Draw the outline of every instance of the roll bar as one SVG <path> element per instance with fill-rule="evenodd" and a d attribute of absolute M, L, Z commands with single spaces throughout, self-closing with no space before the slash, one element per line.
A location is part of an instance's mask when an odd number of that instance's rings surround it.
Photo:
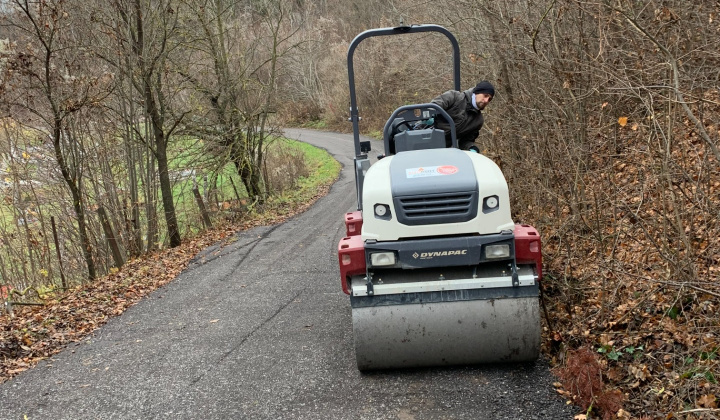
<path fill-rule="evenodd" d="M 454 35 L 444 27 L 437 25 L 413 25 L 411 26 L 403 26 L 373 29 L 365 31 L 356 36 L 350 44 L 347 56 L 347 61 L 350 95 L 350 117 L 353 127 L 353 134 L 356 157 L 365 156 L 361 149 L 359 127 L 359 111 L 357 105 L 353 59 L 355 50 L 362 41 L 368 38 L 374 37 L 427 32 L 437 32 L 446 36 L 451 43 L 453 50 L 453 68 L 454 90 L 461 90 L 460 85 L 460 56 L 459 45 Z M 447 120 L 452 122 L 452 118 Z"/>

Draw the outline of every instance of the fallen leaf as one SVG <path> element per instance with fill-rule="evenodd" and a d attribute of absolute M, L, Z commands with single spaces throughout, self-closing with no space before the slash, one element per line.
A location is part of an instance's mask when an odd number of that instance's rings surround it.
<path fill-rule="evenodd" d="M 646 365 L 642 365 L 638 367 L 634 366 L 630 366 L 629 370 L 632 375 L 637 379 L 641 381 L 648 380 L 651 376 L 651 375 Z"/>
<path fill-rule="evenodd" d="M 615 367 L 610 369 L 609 370 L 606 375 L 608 379 L 614 382 L 618 382 L 625 378 L 624 370 L 618 367 Z"/>
<path fill-rule="evenodd" d="M 618 122 L 621 127 L 623 127 L 627 125 L 628 119 L 627 117 L 620 117 L 619 119 L 618 117 Z"/>
<path fill-rule="evenodd" d="M 631 418 L 631 415 L 626 411 L 620 408 L 616 414 L 616 417 L 619 419 L 626 420 Z"/>
<path fill-rule="evenodd" d="M 717 408 L 717 401 L 715 395 L 711 394 L 707 394 L 709 395 L 703 395 L 699 398 L 697 399 L 696 404 L 698 407 L 707 408 Z"/>

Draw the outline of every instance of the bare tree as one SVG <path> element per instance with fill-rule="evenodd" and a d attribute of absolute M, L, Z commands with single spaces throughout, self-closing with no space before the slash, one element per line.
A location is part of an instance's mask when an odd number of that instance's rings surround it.
<path fill-rule="evenodd" d="M 87 278 L 93 279 L 97 276 L 93 253 L 93 247 L 87 230 L 86 199 L 83 190 L 83 165 L 81 139 L 73 137 L 70 127 L 74 118 L 81 118 L 83 112 L 108 94 L 102 88 L 104 84 L 102 75 L 89 75 L 81 73 L 82 63 L 88 57 L 82 52 L 83 44 L 76 37 L 69 3 L 63 0 L 32 2 L 25 0 L 12 0 L 13 11 L 5 14 L 3 25 L 15 32 L 15 46 L 22 46 L 11 51 L 7 61 L 8 77 L 5 81 L 6 93 L 5 101 L 17 112 L 27 116 L 28 124 L 37 129 L 46 130 L 48 138 L 52 144 L 57 164 L 67 187 L 70 191 L 82 250 L 87 268 Z"/>
<path fill-rule="evenodd" d="M 149 137 L 137 136 L 146 139 L 146 144 L 152 152 L 156 162 L 170 247 L 180 246 L 181 238 L 175 208 L 169 169 L 168 146 L 175 130 L 188 112 L 173 113 L 172 101 L 167 97 L 177 93 L 181 86 L 167 78 L 173 73 L 168 72 L 168 57 L 177 46 L 177 33 L 180 27 L 179 15 L 173 6 L 174 2 L 170 1 L 154 2 L 142 0 L 114 0 L 112 4 L 114 15 L 106 18 L 113 23 L 114 36 L 118 40 L 123 56 L 127 57 L 127 61 L 114 62 L 120 65 L 129 64 L 134 71 L 124 73 L 124 77 L 128 77 L 134 89 L 138 92 L 145 116 L 145 123 L 149 131 Z"/>
<path fill-rule="evenodd" d="M 196 18 L 193 22 L 200 32 L 188 46 L 198 64 L 195 68 L 176 66 L 193 84 L 197 93 L 194 100 L 203 109 L 207 110 L 205 120 L 197 120 L 186 125 L 185 130 L 209 141 L 209 152 L 218 157 L 221 166 L 226 162 L 232 162 L 250 197 L 257 202 L 263 202 L 268 192 L 262 180 L 262 168 L 264 148 L 268 138 L 273 132 L 269 118 L 276 111 L 278 98 L 279 61 L 297 46 L 293 37 L 299 24 L 290 21 L 290 3 L 285 1 L 261 1 L 239 14 L 231 2 L 220 0 L 187 1 L 188 15 Z M 247 26 L 236 24 L 240 21 L 246 22 Z"/>

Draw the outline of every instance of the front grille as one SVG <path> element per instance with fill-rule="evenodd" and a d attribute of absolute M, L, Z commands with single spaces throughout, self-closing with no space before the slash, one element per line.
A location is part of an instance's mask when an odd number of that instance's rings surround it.
<path fill-rule="evenodd" d="M 458 192 L 456 193 L 395 197 L 394 202 L 397 213 L 398 221 L 406 225 L 416 225 L 439 224 L 465 222 L 476 217 L 478 208 L 477 201 L 477 193 L 473 192 Z"/>

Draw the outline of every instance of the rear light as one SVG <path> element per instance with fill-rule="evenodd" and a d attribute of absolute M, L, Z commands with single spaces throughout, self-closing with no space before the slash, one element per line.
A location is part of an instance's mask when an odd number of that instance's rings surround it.
<path fill-rule="evenodd" d="M 531 241 L 529 245 L 529 251 L 533 253 L 536 253 L 540 251 L 540 242 L 538 241 Z"/>

